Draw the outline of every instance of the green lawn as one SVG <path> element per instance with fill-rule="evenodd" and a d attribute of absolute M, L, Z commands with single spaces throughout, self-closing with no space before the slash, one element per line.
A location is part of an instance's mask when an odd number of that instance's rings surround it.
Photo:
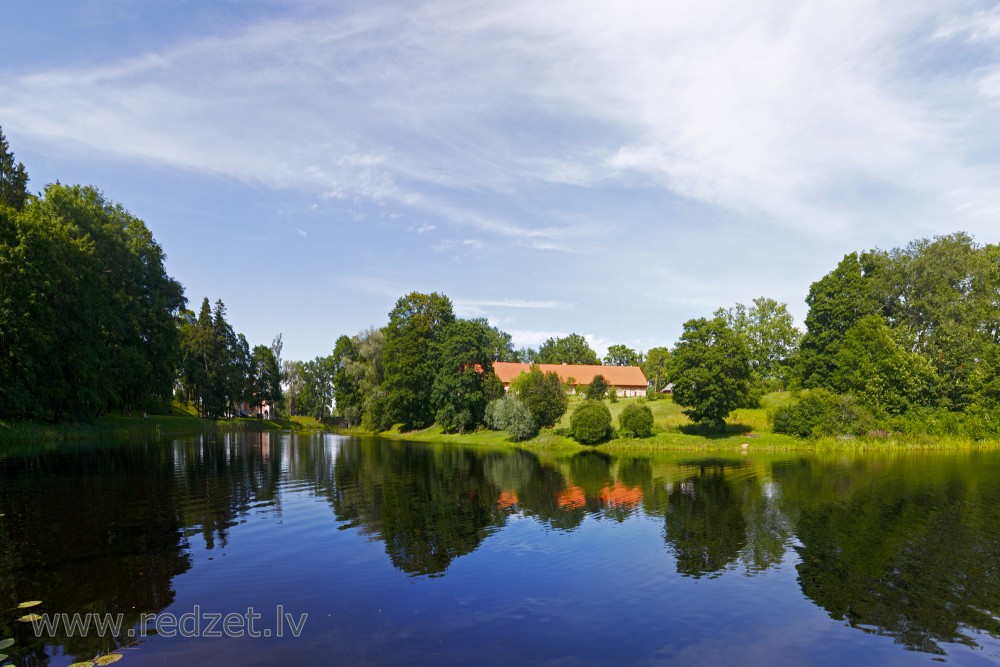
<path fill-rule="evenodd" d="M 614 439 L 597 447 L 604 450 L 647 449 L 725 448 L 741 450 L 744 442 L 754 448 L 781 449 L 810 447 L 810 443 L 793 437 L 771 433 L 768 411 L 792 399 L 788 393 L 774 393 L 765 397 L 760 408 L 736 410 L 729 418 L 725 432 L 711 432 L 706 428 L 692 424 L 670 397 L 647 402 L 654 416 L 653 436 L 641 439 Z M 393 430 L 381 435 L 393 438 L 426 441 L 452 442 L 474 445 L 512 445 L 504 433 L 486 430 L 463 434 L 443 434 L 438 426 L 427 429 L 403 433 Z M 585 448 L 568 436 L 571 412 L 584 400 L 579 396 L 571 396 L 567 411 L 554 429 L 544 429 L 536 438 L 517 444 L 533 449 L 568 450 Z M 627 405 L 643 400 L 638 398 L 621 398 L 615 403 L 606 402 L 612 415 L 613 425 L 617 427 L 618 417 Z"/>
<path fill-rule="evenodd" d="M 598 451 L 632 451 L 710 449 L 742 452 L 746 443 L 748 451 L 807 450 L 952 449 L 999 447 L 999 441 L 976 441 L 965 438 L 946 438 L 927 436 L 913 436 L 881 438 L 825 438 L 810 440 L 772 433 L 768 415 L 774 409 L 795 399 L 790 392 L 776 392 L 764 395 L 759 408 L 735 410 L 727 419 L 725 431 L 718 432 L 692 423 L 670 397 L 647 402 L 654 416 L 653 435 L 642 439 L 615 439 L 597 446 Z M 529 449 L 556 453 L 587 449 L 568 436 L 572 409 L 583 401 L 582 397 L 572 396 L 566 413 L 554 429 L 544 429 L 536 438 L 520 443 L 512 443 L 504 433 L 486 430 L 463 434 L 443 434 L 436 425 L 427 429 L 403 433 L 395 429 L 380 435 L 396 439 L 429 442 L 447 442 L 478 446 L 518 445 Z M 614 425 L 625 406 L 642 399 L 623 398 L 614 403 L 606 402 L 612 415 Z"/>

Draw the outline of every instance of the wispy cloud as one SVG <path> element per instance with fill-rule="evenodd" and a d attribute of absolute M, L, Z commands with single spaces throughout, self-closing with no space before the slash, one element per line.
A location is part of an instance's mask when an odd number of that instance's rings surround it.
<path fill-rule="evenodd" d="M 991 8 L 972 12 L 957 16 L 946 22 L 933 34 L 935 38 L 941 40 L 947 40 L 955 38 L 965 39 L 971 42 L 1000 40 L 1000 7 L 996 6 Z"/>
<path fill-rule="evenodd" d="M 234 180 L 302 202 L 276 208 L 315 211 L 297 224 L 316 253 L 333 242 L 340 253 L 328 270 L 358 298 L 355 309 L 388 302 L 413 290 L 486 295 L 530 295 L 531 300 L 458 299 L 463 316 L 486 316 L 520 331 L 521 344 L 536 345 L 565 328 L 647 339 L 678 333 L 682 320 L 764 294 L 788 301 L 801 321 L 804 292 L 847 251 L 965 229 L 982 241 L 1000 242 L 1000 8 L 983 0 L 943 3 L 938 0 L 759 0 L 751 3 L 626 0 L 611 4 L 597 0 L 322 3 L 290 0 L 254 24 L 89 66 L 67 65 L 33 71 L 0 66 L 0 120 L 8 134 L 121 164 L 163 167 Z M 600 303 L 602 307 L 550 313 L 568 303 Z"/>
<path fill-rule="evenodd" d="M 35 72 L 1 82 L 0 116 L 18 131 L 131 157 L 257 182 L 433 212 L 449 221 L 545 250 L 571 247 L 575 228 L 544 225 L 545 211 L 529 224 L 511 222 L 480 204 L 444 204 L 462 197 L 469 201 L 551 186 L 627 185 L 637 176 L 660 188 L 782 225 L 825 232 L 881 220 L 903 192 L 931 211 L 963 215 L 944 194 L 961 185 L 977 189 L 995 180 L 999 165 L 976 158 L 965 138 L 981 129 L 995 137 L 996 115 L 963 113 L 978 94 L 994 95 L 994 78 L 966 81 L 963 73 L 919 77 L 906 63 L 909 55 L 935 43 L 946 50 L 953 41 L 993 42 L 1000 36 L 1000 11 L 948 7 L 930 0 L 820 3 L 771 0 L 741 4 L 634 1 L 617 4 L 555 0 L 542 6 L 522 0 L 499 5 L 487 2 L 360 5 L 326 10 L 311 5 L 287 18 L 98 67 Z"/>

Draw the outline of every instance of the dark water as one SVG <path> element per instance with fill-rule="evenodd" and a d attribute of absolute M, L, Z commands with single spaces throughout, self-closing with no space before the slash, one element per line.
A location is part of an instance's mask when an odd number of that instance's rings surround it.
<path fill-rule="evenodd" d="M 516 450 L 481 450 L 334 437 L 254 434 L 168 442 L 11 449 L 0 458 L 0 628 L 0 638 L 14 637 L 9 660 L 22 665 L 66 665 L 127 645 L 121 665 L 176 664 L 819 665 L 996 664 L 1000 656 L 1000 453 L 700 456 L 696 454 L 610 457 L 595 453 L 547 457 Z M 54 619 L 56 614 L 122 614 L 119 637 L 33 629 L 13 607 L 25 600 L 43 600 L 33 611 Z M 231 615 L 230 636 L 216 636 L 206 627 L 214 614 Z"/>

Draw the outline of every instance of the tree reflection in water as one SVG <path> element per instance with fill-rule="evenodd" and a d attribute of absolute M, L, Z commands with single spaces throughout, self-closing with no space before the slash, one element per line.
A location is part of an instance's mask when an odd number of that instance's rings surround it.
<path fill-rule="evenodd" d="M 585 532 L 594 521 L 645 521 L 663 526 L 664 566 L 686 577 L 756 576 L 785 564 L 795 565 L 801 592 L 833 618 L 866 632 L 889 635 L 909 649 L 940 654 L 951 641 L 975 646 L 977 633 L 1000 634 L 1000 477 L 995 455 L 987 467 L 974 455 L 839 455 L 832 457 L 787 455 L 697 459 L 675 454 L 611 456 L 594 450 L 543 457 L 517 449 L 480 450 L 373 439 L 338 438 L 334 447 L 322 438 L 238 434 L 214 439 L 199 438 L 171 443 L 75 446 L 0 457 L 0 598 L 9 608 L 26 599 L 44 599 L 48 611 L 124 612 L 126 626 L 175 602 L 174 577 L 190 568 L 193 543 L 210 550 L 226 546 L 233 530 L 257 509 L 281 517 L 284 495 L 303 488 L 328 500 L 340 525 L 381 541 L 394 568 L 411 575 L 442 576 L 456 559 L 473 552 L 516 515 L 544 524 L 549 539 L 563 539 L 563 532 Z M 36 639 L 24 625 L 15 627 L 0 620 L 0 632 L 17 639 L 18 657 L 28 664 L 47 664 L 52 647 L 83 658 L 111 650 L 117 643 L 95 636 Z"/>

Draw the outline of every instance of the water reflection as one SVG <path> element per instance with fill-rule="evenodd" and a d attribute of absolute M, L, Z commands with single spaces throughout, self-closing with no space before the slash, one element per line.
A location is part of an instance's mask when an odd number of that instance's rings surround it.
<path fill-rule="evenodd" d="M 190 568 L 183 531 L 184 519 L 176 504 L 172 451 L 157 447 L 127 448 L 121 447 L 95 452 L 86 448 L 71 449 L 29 458 L 7 458 L 0 460 L 0 510 L 4 515 L 0 521 L 0 600 L 6 610 L 25 600 L 42 599 L 48 612 L 123 612 L 126 628 L 138 622 L 140 613 L 159 611 L 174 601 L 172 578 Z M 45 665 L 51 660 L 44 647 L 53 640 L 35 636 L 30 625 L 14 622 L 10 611 L 0 621 L 2 636 L 16 639 L 15 646 L 3 652 L 20 655 L 22 664 Z M 66 653 L 84 658 L 118 647 L 116 640 L 95 635 L 68 637 L 64 633 L 54 639 Z"/>
<path fill-rule="evenodd" d="M 344 444 L 338 450 L 335 468 L 334 510 L 337 518 L 384 542 L 386 551 L 394 566 L 408 573 L 433 575 L 444 572 L 453 560 L 476 549 L 487 535 L 504 523 L 505 512 L 496 504 L 500 489 L 486 477 L 483 459 L 468 451 L 449 448 L 433 449 L 383 441 L 372 444 L 355 441 Z"/>
<path fill-rule="evenodd" d="M 588 531 L 595 523 L 660 531 L 655 540 L 662 557 L 642 566 L 671 581 L 714 580 L 732 575 L 762 578 L 784 565 L 796 568 L 798 588 L 782 591 L 789 600 L 805 597 L 832 618 L 868 633 L 887 635 L 907 648 L 940 655 L 953 643 L 975 646 L 986 636 L 1000 637 L 1000 459 L 999 455 L 699 458 L 666 454 L 610 456 L 593 450 L 562 457 L 508 449 L 480 450 L 369 439 L 241 434 L 161 443 L 81 446 L 7 453 L 0 463 L 0 602 L 7 609 L 26 599 L 44 599 L 47 611 L 125 613 L 125 627 L 137 622 L 140 614 L 163 611 L 176 601 L 175 578 L 193 568 L 192 552 L 223 552 L 252 516 L 274 519 L 261 539 L 280 539 L 286 504 L 304 495 L 319 501 L 320 521 L 345 540 L 377 544 L 397 571 L 419 578 L 446 577 L 456 561 L 478 550 L 517 519 L 542 528 L 534 539 L 556 544 L 586 536 L 585 548 L 606 552 L 615 568 L 632 557 L 605 541 L 610 532 Z M 36 639 L 27 627 L 0 616 L 0 634 L 15 638 L 20 664 L 46 665 L 57 652 L 83 659 L 116 647 L 114 639 L 67 637 Z M 614 576 L 612 570 L 592 572 L 593 577 Z"/>
<path fill-rule="evenodd" d="M 746 542 L 747 525 L 743 515 L 741 499 L 727 479 L 721 466 L 702 465 L 698 473 L 675 483 L 668 497 L 668 504 L 665 514 L 666 520 L 665 537 L 676 559 L 676 566 L 679 573 L 696 577 L 719 572 L 735 561 Z"/>
<path fill-rule="evenodd" d="M 906 467 L 888 467 L 885 461 L 855 461 L 849 472 L 830 481 L 829 471 L 808 461 L 781 470 L 782 481 L 793 490 L 797 533 L 800 543 L 799 582 L 804 594 L 828 611 L 830 616 L 871 633 L 890 635 L 909 649 L 944 654 L 942 643 L 956 642 L 975 647 L 977 631 L 1000 636 L 997 614 L 1000 610 L 1000 482 L 970 460 L 966 466 L 944 468 L 934 458 L 924 457 L 908 461 Z"/>

